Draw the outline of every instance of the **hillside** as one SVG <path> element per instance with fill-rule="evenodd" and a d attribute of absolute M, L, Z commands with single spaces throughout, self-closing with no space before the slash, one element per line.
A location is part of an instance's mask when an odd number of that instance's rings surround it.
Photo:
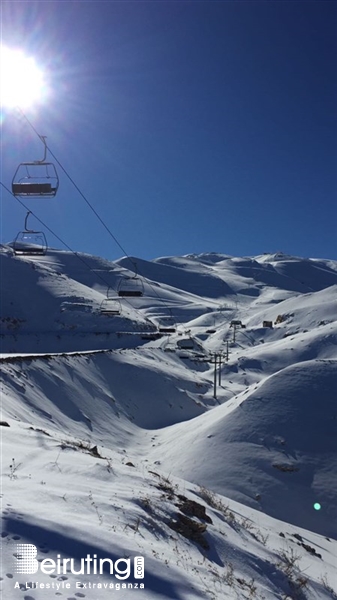
<path fill-rule="evenodd" d="M 217 253 L 160 258 L 150 262 L 133 258 L 144 295 L 124 298 L 116 296 L 121 282 L 135 278 L 128 258 L 113 261 L 51 249 L 45 257 L 14 257 L 9 246 L 1 250 L 1 309 L 2 433 L 3 589 L 6 599 L 45 600 L 47 591 L 32 588 L 22 594 L 24 578 L 15 574 L 12 557 L 17 542 L 37 545 L 40 558 L 60 554 L 78 559 L 89 552 L 114 557 L 141 555 L 145 556 L 145 592 L 138 592 L 149 600 L 174 600 L 254 598 L 332 599 L 337 595 L 337 496 L 334 481 L 337 464 L 337 426 L 336 403 L 337 377 L 337 262 L 276 254 L 237 258 Z M 54 589 L 69 600 L 79 597 L 96 597 L 76 588 L 76 577 L 69 573 L 70 590 Z M 212 353 L 222 353 L 221 380 L 214 399 Z M 136 589 L 107 591 L 100 587 L 97 598 L 135 597 Z M 108 316 L 101 310 L 108 295 L 120 304 L 119 314 Z M 117 581 L 105 574 L 81 578 L 82 583 Z M 154 336 L 158 327 L 168 327 L 172 331 Z M 50 576 L 40 575 L 39 582 L 51 582 Z M 231 320 L 243 323 L 233 328 Z"/>

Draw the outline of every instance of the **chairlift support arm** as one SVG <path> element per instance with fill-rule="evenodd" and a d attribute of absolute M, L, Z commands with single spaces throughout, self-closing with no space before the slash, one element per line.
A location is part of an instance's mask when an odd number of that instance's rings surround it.
<path fill-rule="evenodd" d="M 25 231 L 28 232 L 32 232 L 33 230 L 28 229 L 28 226 L 27 225 L 29 216 L 31 213 L 31 211 L 28 211 L 25 218 Z"/>
<path fill-rule="evenodd" d="M 33 162 L 36 164 L 40 164 L 45 162 L 46 160 L 47 153 L 47 149 L 46 136 L 39 135 L 39 137 L 44 146 L 44 154 L 42 160 L 39 160 Z"/>

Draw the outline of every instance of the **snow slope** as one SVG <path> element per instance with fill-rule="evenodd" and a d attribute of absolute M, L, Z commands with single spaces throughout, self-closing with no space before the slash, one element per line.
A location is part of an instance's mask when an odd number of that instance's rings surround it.
<path fill-rule="evenodd" d="M 2 423 L 2 506 L 4 514 L 2 537 L 3 590 L 5 599 L 44 600 L 57 594 L 68 599 L 143 598 L 150 599 L 297 598 L 302 599 L 336 598 L 337 583 L 336 474 L 337 307 L 336 303 L 337 263 L 329 261 L 274 255 L 243 259 L 214 254 L 163 258 L 150 262 L 134 259 L 144 286 L 144 296 L 123 301 L 121 315 L 106 317 L 99 313 L 109 285 L 115 289 L 131 262 L 124 258 L 115 263 L 85 255 L 77 256 L 55 250 L 40 258 L 17 258 L 6 247 L 1 253 Z M 145 590 L 117 589 L 115 575 L 83 575 L 77 588 L 78 577 L 68 572 L 63 580 L 45 575 L 23 577 L 15 573 L 16 543 L 34 543 L 38 548 L 38 559 L 71 556 L 78 560 L 88 553 L 111 558 L 145 556 Z M 213 396 L 213 369 L 209 353 L 229 351 L 228 361 L 223 360 L 216 400 Z M 145 338 L 165 318 L 177 331 L 157 339 Z M 230 321 L 239 318 L 246 326 L 237 329 L 235 343 Z M 54 589 L 25 586 L 36 579 L 41 583 L 55 583 Z M 263 320 L 275 321 L 280 316 L 278 326 L 262 327 Z M 184 349 L 183 340 L 192 340 L 191 349 Z M 93 582 L 103 587 L 90 589 Z"/>
<path fill-rule="evenodd" d="M 259 384 L 253 385 L 234 399 L 194 420 L 192 428 L 190 423 L 182 423 L 166 430 L 161 435 L 153 455 L 157 456 L 167 471 L 173 463 L 175 474 L 268 513 L 278 518 L 327 535 L 337 536 L 337 498 L 334 484 L 337 468 L 336 441 L 336 416 L 337 360 L 316 360 L 290 366 L 265 379 Z M 323 512 L 317 512 L 312 509 L 316 501 L 325 507 Z"/>

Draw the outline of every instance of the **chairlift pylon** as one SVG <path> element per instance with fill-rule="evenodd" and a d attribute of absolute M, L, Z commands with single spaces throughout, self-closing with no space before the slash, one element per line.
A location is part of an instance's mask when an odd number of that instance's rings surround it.
<path fill-rule="evenodd" d="M 53 163 L 46 161 L 47 145 L 45 140 L 47 136 L 39 136 L 44 146 L 44 154 L 42 160 L 30 162 L 23 162 L 19 164 L 12 180 L 12 192 L 15 197 L 54 197 L 57 192 L 59 184 L 59 180 L 56 169 Z"/>
<path fill-rule="evenodd" d="M 28 228 L 28 218 L 32 211 L 28 211 L 25 218 L 25 230 L 18 233 L 13 243 L 13 250 L 15 255 L 35 256 L 40 255 L 45 255 L 47 251 L 48 247 L 46 238 L 44 233 L 40 231 L 36 231 Z"/>

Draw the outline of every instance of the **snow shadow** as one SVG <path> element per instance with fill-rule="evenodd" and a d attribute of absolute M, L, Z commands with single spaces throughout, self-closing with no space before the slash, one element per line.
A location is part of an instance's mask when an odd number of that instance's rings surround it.
<path fill-rule="evenodd" d="M 60 554 L 62 558 L 71 558 L 75 559 L 74 569 L 80 570 L 80 558 L 85 559 L 88 554 L 91 556 L 96 555 L 98 559 L 109 559 L 115 561 L 125 556 L 126 552 L 121 549 L 119 554 L 109 551 L 105 547 L 83 542 L 63 533 L 57 532 L 35 524 L 22 520 L 18 520 L 12 517 L 6 517 L 4 521 L 7 532 L 15 535 L 20 536 L 20 543 L 28 543 L 33 544 L 38 548 L 37 559 L 42 558 L 47 558 L 50 551 L 56 554 Z M 146 590 L 158 595 L 162 598 L 164 593 L 166 599 L 179 600 L 185 600 L 187 591 L 191 591 L 189 583 L 182 583 L 174 582 L 160 575 L 156 575 L 155 572 L 158 568 L 158 564 L 151 559 L 145 558 L 145 576 L 143 582 Z M 104 569 L 104 577 L 111 579 L 116 579 L 109 572 L 108 566 L 105 562 Z M 126 582 L 130 583 L 133 582 L 132 575 Z M 90 577 L 99 577 L 96 575 L 90 575 Z M 70 573 L 71 576 L 77 576 Z"/>

